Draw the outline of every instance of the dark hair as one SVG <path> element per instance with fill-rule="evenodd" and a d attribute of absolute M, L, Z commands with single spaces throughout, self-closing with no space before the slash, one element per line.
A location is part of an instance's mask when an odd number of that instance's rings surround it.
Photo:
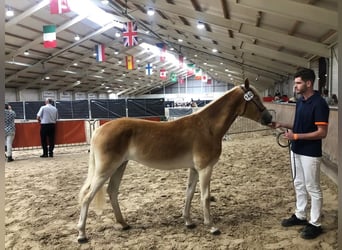
<path fill-rule="evenodd" d="M 6 102 L 5 105 L 5 109 L 9 109 L 9 106 Z"/>
<path fill-rule="evenodd" d="M 295 73 L 294 77 L 297 78 L 297 77 L 301 77 L 303 81 L 311 81 L 312 83 L 313 84 L 315 80 L 315 74 L 313 70 L 306 68 L 302 68 L 304 69 L 301 69 Z"/>

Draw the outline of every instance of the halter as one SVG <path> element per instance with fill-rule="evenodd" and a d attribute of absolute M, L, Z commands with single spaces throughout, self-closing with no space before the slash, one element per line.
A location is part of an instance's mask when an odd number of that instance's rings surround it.
<path fill-rule="evenodd" d="M 247 106 L 247 103 L 251 101 L 254 103 L 260 112 L 261 114 L 266 108 L 262 106 L 254 100 L 254 94 L 250 89 L 246 89 L 244 86 L 240 86 L 241 88 L 244 92 L 245 105 L 243 113 L 242 112 L 241 116 L 245 114 Z"/>

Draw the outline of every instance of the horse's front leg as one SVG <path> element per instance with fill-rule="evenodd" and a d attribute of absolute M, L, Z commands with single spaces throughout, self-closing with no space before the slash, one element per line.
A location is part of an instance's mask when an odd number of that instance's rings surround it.
<path fill-rule="evenodd" d="M 190 214 L 191 203 L 193 198 L 196 187 L 196 185 L 198 181 L 198 173 L 195 169 L 191 168 L 189 170 L 188 182 L 186 192 L 186 200 L 184 209 L 183 213 L 183 217 L 185 221 L 185 225 L 189 228 L 194 228 L 195 226 L 191 219 Z"/>
<path fill-rule="evenodd" d="M 219 229 L 213 226 L 212 219 L 210 213 L 210 181 L 212 173 L 212 166 L 206 166 L 208 167 L 199 170 L 199 177 L 201 196 L 201 202 L 203 210 L 204 216 L 204 224 L 210 227 L 210 233 L 217 235 L 221 233 Z"/>

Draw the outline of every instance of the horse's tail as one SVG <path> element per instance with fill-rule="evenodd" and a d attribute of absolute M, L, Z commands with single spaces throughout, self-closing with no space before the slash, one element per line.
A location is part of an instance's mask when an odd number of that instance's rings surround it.
<path fill-rule="evenodd" d="M 82 204 L 88 197 L 94 186 L 96 181 L 95 177 L 96 167 L 94 151 L 91 144 L 89 158 L 89 160 L 88 175 L 80 191 L 79 196 L 79 203 Z M 95 207 L 98 210 L 102 208 L 104 203 L 105 203 L 105 193 L 104 184 L 97 192 L 94 197 Z"/>

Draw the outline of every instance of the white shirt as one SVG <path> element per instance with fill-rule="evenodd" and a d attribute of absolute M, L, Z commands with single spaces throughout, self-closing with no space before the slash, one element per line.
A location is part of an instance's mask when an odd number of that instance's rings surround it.
<path fill-rule="evenodd" d="M 47 124 L 56 123 L 56 121 L 58 117 L 58 113 L 57 108 L 50 104 L 46 104 L 46 105 L 41 107 L 38 112 L 37 115 L 38 118 L 39 116 L 41 123 L 42 124 Z"/>

